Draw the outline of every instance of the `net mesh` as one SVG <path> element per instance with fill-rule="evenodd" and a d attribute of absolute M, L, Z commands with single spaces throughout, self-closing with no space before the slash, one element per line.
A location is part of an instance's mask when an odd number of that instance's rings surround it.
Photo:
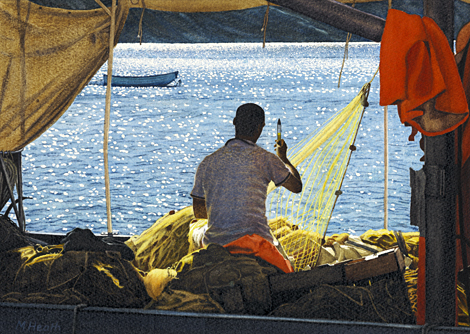
<path fill-rule="evenodd" d="M 308 266 L 314 267 L 318 258 L 321 247 L 321 241 L 324 237 L 337 199 L 341 192 L 341 187 L 348 164 L 353 150 L 356 137 L 365 107 L 370 87 L 370 82 L 363 86 L 358 95 L 344 108 L 331 117 L 324 125 L 309 135 L 288 151 L 289 160 L 298 169 L 304 185 L 301 194 L 294 194 L 282 187 L 275 189 L 273 184 L 268 189 L 269 195 L 267 203 L 269 223 L 274 235 L 278 240 L 291 260 L 295 271 L 301 270 Z"/>

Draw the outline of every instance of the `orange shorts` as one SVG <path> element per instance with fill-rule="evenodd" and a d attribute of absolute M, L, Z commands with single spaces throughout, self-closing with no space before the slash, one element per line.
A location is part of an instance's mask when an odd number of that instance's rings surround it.
<path fill-rule="evenodd" d="M 253 255 L 258 257 L 277 267 L 287 273 L 295 272 L 294 271 L 290 262 L 286 260 L 274 245 L 265 239 L 260 236 L 256 234 L 251 235 L 246 235 L 223 246 L 231 252 L 229 253 L 236 254 L 242 254 Z"/>

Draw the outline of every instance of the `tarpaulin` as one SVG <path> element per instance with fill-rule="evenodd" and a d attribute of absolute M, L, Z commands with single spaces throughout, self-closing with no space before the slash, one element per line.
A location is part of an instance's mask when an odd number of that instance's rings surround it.
<path fill-rule="evenodd" d="M 0 62 L 0 151 L 13 151 L 20 150 L 37 138 L 58 120 L 93 76 L 108 59 L 110 25 L 111 19 L 104 9 L 82 10 L 71 10 L 41 6 L 26 0 L 0 1 L 0 39 L 1 43 Z M 116 20 L 115 45 L 125 23 L 129 9 L 128 1 L 119 1 L 116 11 Z"/>

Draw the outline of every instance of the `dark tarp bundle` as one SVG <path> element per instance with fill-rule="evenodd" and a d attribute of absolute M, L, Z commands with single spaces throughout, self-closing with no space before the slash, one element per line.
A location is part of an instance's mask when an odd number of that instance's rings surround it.
<path fill-rule="evenodd" d="M 353 321 L 361 321 L 385 323 L 414 324 L 415 320 L 406 292 L 403 291 L 404 285 L 399 280 L 391 279 L 384 279 L 367 286 L 343 286 L 319 285 L 313 288 L 310 293 L 302 297 L 298 300 L 292 303 L 282 305 L 269 314 L 272 316 L 283 317 L 308 318 Z"/>
<path fill-rule="evenodd" d="M 6 216 L 0 214 L 0 252 L 8 251 L 13 249 L 28 246 L 35 244 L 30 239 L 25 236 L 14 222 Z"/>
<path fill-rule="evenodd" d="M 55 246 L 30 246 L 0 253 L 0 300 L 6 302 L 46 303 L 53 304 L 84 304 L 91 306 L 143 308 L 150 300 L 140 275 L 128 261 L 122 259 L 119 252 L 108 252 L 70 251 L 63 254 L 61 245 Z"/>
<path fill-rule="evenodd" d="M 115 238 L 111 237 L 106 237 L 100 238 L 94 235 L 92 231 L 88 229 L 75 228 L 75 229 L 67 233 L 65 239 L 64 237 L 59 244 L 63 244 L 63 252 L 74 251 L 82 251 L 105 252 L 111 251 L 115 252 L 119 252 L 121 257 L 126 260 L 130 261 L 134 260 L 134 253 L 129 247 Z"/>

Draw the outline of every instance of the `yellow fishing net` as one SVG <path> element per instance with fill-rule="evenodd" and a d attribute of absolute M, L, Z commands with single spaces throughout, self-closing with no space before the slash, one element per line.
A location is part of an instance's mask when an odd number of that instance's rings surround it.
<path fill-rule="evenodd" d="M 148 229 L 139 235 L 132 236 L 124 243 L 134 252 L 135 256 L 133 263 L 139 269 L 146 272 L 156 268 L 165 269 L 171 266 L 189 253 L 195 249 L 191 247 L 191 243 L 188 239 L 188 234 L 191 238 L 190 229 L 190 225 L 194 218 L 192 206 L 189 206 L 177 212 L 172 211 L 159 219 Z"/>
<path fill-rule="evenodd" d="M 354 143 L 367 101 L 370 86 L 370 82 L 363 86 L 358 95 L 344 108 L 331 117 L 324 126 L 312 133 L 288 151 L 288 156 L 291 162 L 300 172 L 304 186 L 300 194 L 296 195 L 281 187 L 273 191 L 268 199 L 268 215 L 275 218 L 271 219 L 269 223 L 274 235 L 278 239 L 291 261 L 295 270 L 301 270 L 308 266 L 314 267 L 318 258 L 321 247 L 321 241 L 325 235 L 330 218 L 337 199 L 341 192 L 341 187 L 351 154 L 355 149 Z M 270 186 L 268 192 L 272 191 L 274 187 Z"/>
<path fill-rule="evenodd" d="M 269 220 L 269 225 L 275 238 L 280 242 L 293 264 L 295 270 L 301 270 L 308 266 L 314 267 L 318 258 L 319 252 L 336 200 L 340 193 L 341 186 L 354 145 L 356 136 L 367 100 L 370 87 L 370 82 L 363 87 L 359 93 L 346 107 L 330 118 L 320 130 L 312 133 L 288 152 L 290 161 L 296 166 L 301 174 L 304 186 L 301 194 L 295 195 L 282 188 L 269 187 L 268 192 L 272 192 L 268 201 L 268 210 L 275 218 Z M 126 243 L 136 254 L 134 265 L 145 272 L 156 268 L 166 268 L 186 255 L 199 248 L 207 220 L 194 220 L 192 207 L 188 207 L 174 214 L 162 217 L 150 228 L 139 236 L 132 237 Z"/>

